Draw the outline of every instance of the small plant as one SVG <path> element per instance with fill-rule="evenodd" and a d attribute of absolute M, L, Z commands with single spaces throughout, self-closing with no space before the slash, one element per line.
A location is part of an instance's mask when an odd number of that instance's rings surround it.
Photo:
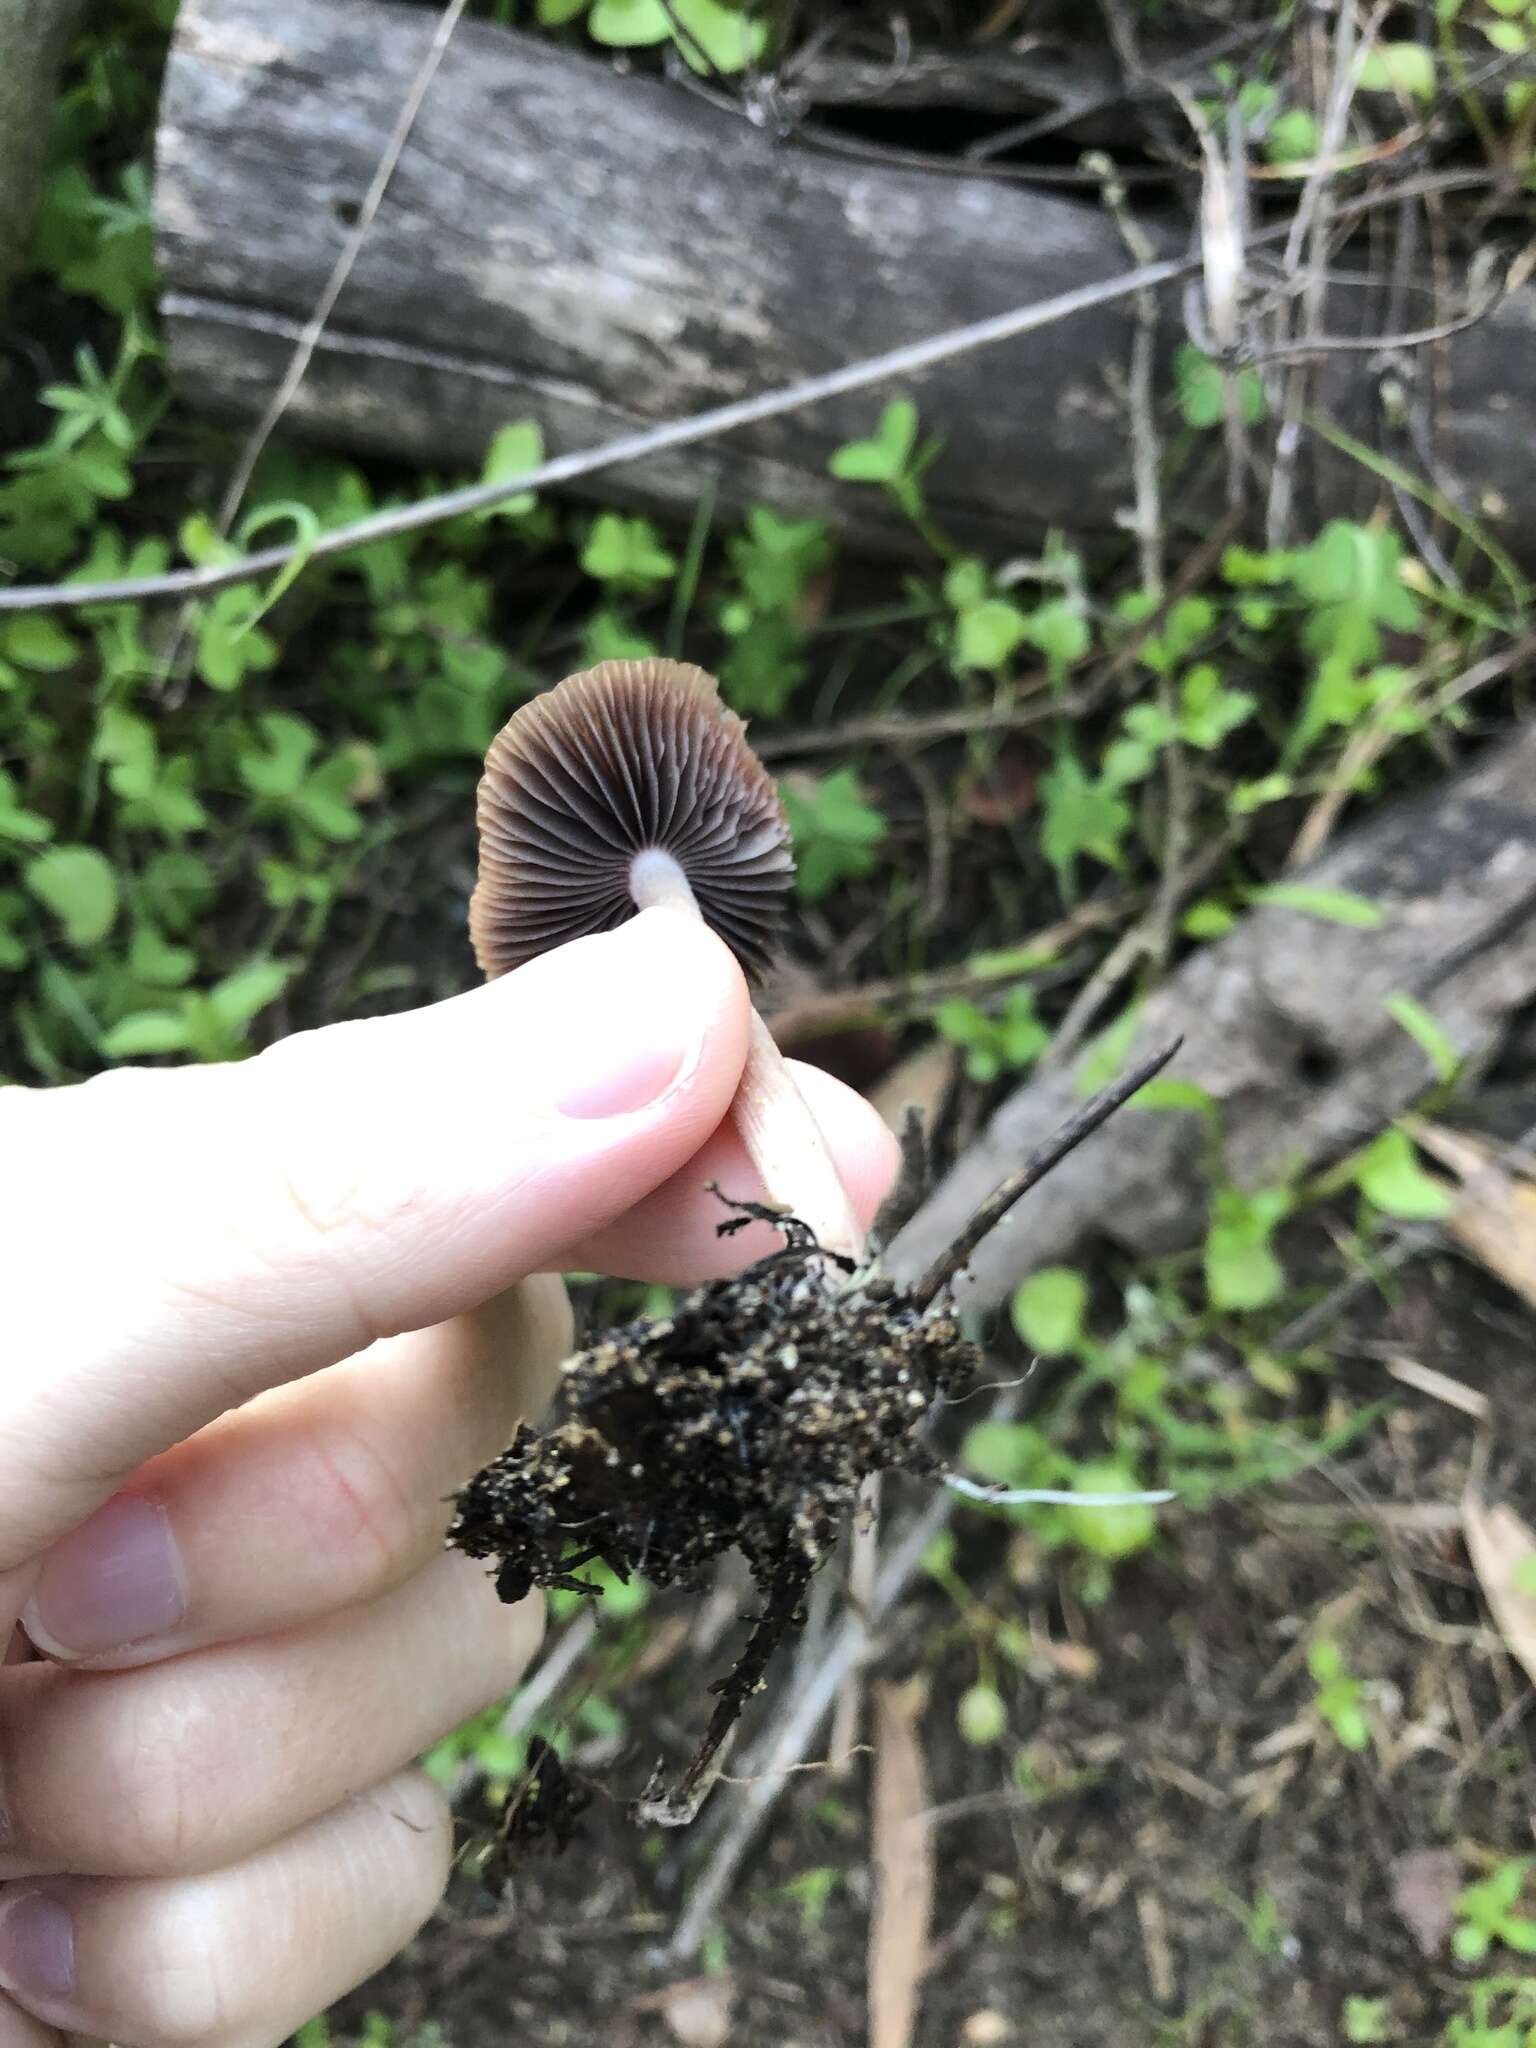
<path fill-rule="evenodd" d="M 1365 1751 L 1370 1745 L 1370 1726 L 1363 1707 L 1364 1689 L 1362 1683 L 1349 1672 L 1340 1646 L 1330 1638 L 1315 1638 L 1308 1646 L 1307 1663 L 1315 1688 L 1313 1702 L 1314 1711 L 1342 1747 L 1353 1752 Z"/>
<path fill-rule="evenodd" d="M 1392 2042 L 1395 2033 L 1390 2016 L 1390 2003 L 1387 1998 L 1350 1995 L 1343 2001 L 1342 2022 L 1345 2041 L 1354 2044 L 1374 2044 Z"/>
<path fill-rule="evenodd" d="M 895 399 L 885 407 L 870 438 L 848 442 L 834 452 L 828 465 L 831 475 L 844 481 L 875 484 L 886 492 L 900 510 L 942 555 L 949 552 L 948 546 L 930 524 L 921 480 L 941 449 L 936 437 L 920 442 L 918 408 L 908 399 Z"/>
<path fill-rule="evenodd" d="M 1453 1951 L 1461 1962 L 1481 1962 L 1497 1944 L 1521 1954 L 1536 1954 L 1536 1917 L 1522 1910 L 1533 1859 L 1523 1858 L 1503 1861 L 1487 1878 L 1464 1889 L 1455 1900 L 1456 1926 L 1453 1935 Z"/>
<path fill-rule="evenodd" d="M 641 48 L 672 42 L 693 70 L 729 74 L 740 72 L 763 55 L 767 41 L 767 26 L 747 9 L 724 4 L 722 0 L 631 0 L 537 0 L 537 19 L 546 26 L 560 26 L 585 14 L 585 30 L 597 44 L 616 49 Z"/>
<path fill-rule="evenodd" d="M 855 770 L 846 767 L 822 778 L 798 778 L 785 786 L 783 795 L 795 846 L 798 891 L 805 901 L 815 903 L 826 897 L 839 882 L 872 875 L 879 865 L 878 849 L 888 834 L 885 817 L 864 799 Z"/>
<path fill-rule="evenodd" d="M 996 1012 L 984 1011 L 972 1002 L 956 998 L 945 1003 L 934 1013 L 934 1022 L 943 1038 L 964 1049 L 966 1074 L 979 1083 L 989 1083 L 1004 1073 L 1030 1066 L 1050 1042 L 1050 1031 L 1038 1015 L 1031 990 L 1022 986 L 1010 991 Z"/>

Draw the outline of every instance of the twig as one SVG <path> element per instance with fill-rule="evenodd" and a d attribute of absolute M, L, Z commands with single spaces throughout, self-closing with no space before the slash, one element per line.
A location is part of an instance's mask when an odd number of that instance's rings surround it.
<path fill-rule="evenodd" d="M 227 539 L 263 451 L 302 384 L 327 323 L 352 272 L 395 171 L 418 114 L 467 1 L 447 0 L 419 69 L 413 79 L 354 222 L 312 312 L 293 349 L 284 374 L 247 439 L 228 481 L 216 515 L 215 526 L 220 541 Z M 182 656 L 196 616 L 190 604 L 180 612 L 160 664 L 163 679 L 177 679 L 183 667 Z"/>
<path fill-rule="evenodd" d="M 953 737 L 1022 730 L 1063 716 L 1076 716 L 1094 707 L 1090 695 L 1046 698 L 1043 692 L 1038 698 L 1026 693 L 1024 701 L 903 716 L 893 713 L 842 722 L 818 728 L 754 737 L 755 750 L 765 759 L 800 757 L 865 745 L 914 746 Z M 1024 685 L 1049 685 L 1044 671 L 1023 679 Z"/>
<path fill-rule="evenodd" d="M 513 1697 L 497 1726 L 497 1734 L 510 1742 L 522 1736 L 557 1695 L 590 1648 L 598 1632 L 599 1622 L 595 1603 L 588 1603 L 572 1618 L 560 1638 L 529 1679 Z M 455 1800 L 483 1774 L 471 1756 L 456 1775 L 450 1788 Z"/>
<path fill-rule="evenodd" d="M 1153 293 L 1139 292 L 1134 302 L 1136 324 L 1132 344 L 1128 394 L 1132 436 L 1132 461 L 1135 502 L 1133 529 L 1137 542 L 1143 589 L 1160 601 L 1164 587 L 1164 539 L 1160 483 L 1161 451 L 1156 425 L 1154 381 L 1158 317 L 1157 300 Z M 1100 175 L 1103 201 L 1113 217 L 1132 260 L 1143 267 L 1154 258 L 1151 242 L 1129 208 L 1125 187 L 1112 159 L 1104 152 L 1092 152 L 1083 161 Z"/>
<path fill-rule="evenodd" d="M 1307 864 L 1321 852 L 1348 798 L 1360 784 L 1360 780 L 1398 736 L 1391 725 L 1391 714 L 1401 709 L 1425 675 L 1413 671 L 1402 686 L 1376 705 L 1377 719 L 1354 734 L 1343 750 L 1327 784 L 1308 812 L 1283 865 L 1288 872 Z M 1536 657 L 1536 634 L 1531 634 L 1471 665 L 1448 685 L 1436 703 L 1440 712 Z"/>
<path fill-rule="evenodd" d="M 828 1031 L 857 1024 L 883 1008 L 924 1009 L 946 998 L 1017 979 L 1045 958 L 1056 956 L 1076 940 L 1119 921 L 1136 910 L 1139 898 L 1131 894 L 1086 902 L 1065 919 L 998 953 L 982 955 L 954 966 L 881 979 L 787 1003 L 769 1015 L 769 1027 L 779 1039 L 813 1030 Z"/>
<path fill-rule="evenodd" d="M 467 0 L 447 0 L 374 172 L 373 177 L 327 281 L 295 347 L 283 377 L 247 440 L 229 481 L 217 513 L 220 536 L 227 535 L 264 448 L 299 390 L 328 322 L 363 248 L 425 99 L 465 7 Z"/>
<path fill-rule="evenodd" d="M 920 1309 L 928 1306 L 965 1266 L 972 1253 L 1009 1210 L 1061 1161 L 1162 1070 L 1177 1053 L 1184 1040 L 1179 1036 L 1139 1063 L 1092 1099 L 1081 1111 L 1034 1152 L 1026 1162 L 995 1189 L 956 1238 L 912 1288 L 912 1299 Z"/>
<path fill-rule="evenodd" d="M 880 1475 L 874 1473 L 862 1485 L 851 1536 L 847 1578 L 848 1600 L 854 1610 L 868 1612 L 878 1575 L 881 1493 Z M 863 1705 L 862 1667 L 856 1662 L 849 1671 L 838 1693 L 829 1745 L 829 1767 L 834 1778 L 847 1777 L 856 1751 Z"/>
<path fill-rule="evenodd" d="M 1304 184 L 1286 242 L 1283 268 L 1293 275 L 1300 264 L 1304 248 L 1310 248 L 1309 266 L 1301 297 L 1301 336 L 1311 344 L 1321 337 L 1328 239 L 1334 211 L 1333 190 L 1327 164 L 1342 144 L 1361 71 L 1384 18 L 1387 0 L 1382 0 L 1362 36 L 1358 35 L 1354 0 L 1344 0 L 1339 9 L 1330 90 L 1317 150 L 1318 162 Z M 1283 547 L 1291 529 L 1296 472 L 1309 385 L 1307 360 L 1296 362 L 1285 380 L 1285 401 L 1277 434 L 1266 511 L 1266 545 L 1272 550 Z"/>

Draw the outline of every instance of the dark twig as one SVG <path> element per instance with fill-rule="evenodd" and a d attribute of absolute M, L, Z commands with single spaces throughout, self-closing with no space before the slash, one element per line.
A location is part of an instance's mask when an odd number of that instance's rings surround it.
<path fill-rule="evenodd" d="M 919 1308 L 926 1308 L 959 1273 L 977 1247 L 1011 1209 L 1028 1192 L 1167 1065 L 1183 1043 L 1182 1037 L 1175 1038 L 1093 1098 L 1084 1109 L 1051 1137 L 982 1204 L 961 1233 L 912 1288 L 912 1299 Z"/>

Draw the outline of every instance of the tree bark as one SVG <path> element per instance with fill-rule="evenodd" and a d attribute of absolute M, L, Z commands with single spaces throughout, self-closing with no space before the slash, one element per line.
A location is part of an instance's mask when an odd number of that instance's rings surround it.
<path fill-rule="evenodd" d="M 1227 938 L 1195 954 L 1145 1005 L 1126 1064 L 1180 1033 L 1185 1042 L 1169 1073 L 1209 1092 L 1222 1115 L 1226 1172 L 1245 1188 L 1310 1168 L 1375 1134 L 1435 1080 L 1429 1059 L 1384 1008 L 1387 997 L 1405 991 L 1431 1011 L 1463 1057 L 1485 1054 L 1536 992 L 1536 725 L 1528 725 L 1459 776 L 1365 825 L 1295 880 L 1302 885 L 1358 895 L 1380 908 L 1380 927 L 1364 930 L 1277 905 L 1257 908 Z M 1199 1241 L 1209 1197 L 1203 1118 L 1195 1111 L 1126 1111 L 1059 1166 L 980 1247 L 958 1294 L 970 1305 L 995 1304 L 1029 1271 L 1076 1255 L 1093 1239 L 1141 1256 L 1161 1254 Z M 900 1271 L 923 1270 L 947 1248 L 994 1187 L 1083 1104 L 1069 1070 L 1029 1079 L 998 1111 L 981 1137 L 894 1242 L 890 1258 Z"/>
<path fill-rule="evenodd" d="M 83 0 L 0 0 L 0 300 L 4 299 L 24 253 L 39 195 L 60 64 L 83 10 Z"/>

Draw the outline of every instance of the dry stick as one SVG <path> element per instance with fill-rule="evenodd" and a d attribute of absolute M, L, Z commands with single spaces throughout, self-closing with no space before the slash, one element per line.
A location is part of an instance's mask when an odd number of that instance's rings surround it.
<path fill-rule="evenodd" d="M 1329 97 L 1318 145 L 1318 163 L 1305 182 L 1286 243 L 1282 269 L 1294 276 L 1306 246 L 1310 245 L 1310 260 L 1301 303 L 1303 335 L 1312 342 L 1320 336 L 1325 287 L 1327 243 L 1334 211 L 1332 185 L 1325 165 L 1342 144 L 1360 74 L 1387 11 L 1383 0 L 1358 41 L 1354 0 L 1345 0 L 1340 8 Z M 1307 361 L 1297 362 L 1286 378 L 1284 409 L 1276 438 L 1266 515 L 1266 544 L 1272 551 L 1283 546 L 1290 531 L 1296 466 L 1301 444 L 1302 421 L 1310 380 Z"/>
<path fill-rule="evenodd" d="M 532 1675 L 513 1696 L 497 1726 L 497 1735 L 511 1742 L 522 1736 L 565 1684 L 594 1641 L 600 1627 L 596 1603 L 589 1603 L 570 1621 L 556 1645 L 545 1656 Z M 449 1789 L 455 1801 L 479 1778 L 485 1775 L 471 1756 L 456 1775 Z"/>
<path fill-rule="evenodd" d="M 1165 541 L 1161 489 L 1162 452 L 1154 412 L 1154 379 L 1159 307 L 1155 295 L 1142 292 L 1135 300 L 1136 326 L 1132 344 L 1128 397 L 1132 434 L 1132 462 L 1135 493 L 1134 529 L 1137 541 L 1143 587 L 1161 602 L 1165 586 Z M 1161 871 L 1147 937 L 1147 953 L 1161 965 L 1170 951 L 1180 882 L 1187 861 L 1191 835 L 1194 789 L 1183 744 L 1178 737 L 1173 678 L 1164 665 L 1158 669 L 1156 684 L 1160 706 L 1172 734 L 1161 751 L 1167 806 Z M 1109 156 L 1097 152 L 1084 159 L 1102 175 L 1104 201 L 1133 260 L 1144 264 L 1153 255 L 1144 230 L 1130 212 L 1124 187 Z"/>
<path fill-rule="evenodd" d="M 1396 739 L 1387 715 L 1408 700 L 1424 677 L 1421 670 L 1377 706 L 1380 721 L 1362 729 L 1348 742 L 1326 786 L 1311 807 L 1283 864 L 1287 872 L 1307 864 L 1321 852 L 1346 802 L 1360 783 L 1360 779 Z M 1475 663 L 1448 684 L 1434 701 L 1437 715 L 1536 656 L 1536 634 L 1530 634 Z"/>
<path fill-rule="evenodd" d="M 1141 898 L 1136 891 L 1087 902 L 1067 917 L 1003 950 L 952 966 L 877 980 L 789 1001 L 773 1013 L 769 1023 L 777 1039 L 856 1026 L 884 1009 L 922 1010 L 946 998 L 1014 981 L 1081 938 L 1119 922 L 1137 909 Z"/>
<path fill-rule="evenodd" d="M 228 482 L 216 516 L 218 538 L 227 539 L 261 455 L 302 384 L 327 323 L 352 272 L 395 171 L 418 114 L 467 1 L 448 0 L 377 165 L 372 180 L 326 284 L 295 345 L 285 373 L 247 440 Z M 183 646 L 193 623 L 190 606 L 179 616 L 161 667 L 166 678 L 177 675 Z"/>
<path fill-rule="evenodd" d="M 528 491 L 557 486 L 787 414 L 821 402 L 917 372 L 984 347 L 1034 332 L 1085 312 L 1190 277 L 1201 267 L 1198 255 L 1172 259 L 993 316 L 772 391 L 619 436 L 596 447 L 556 457 L 514 478 L 442 492 L 329 530 L 308 543 L 283 544 L 252 552 L 235 563 L 173 570 L 152 576 L 18 586 L 0 590 L 0 612 L 17 612 L 210 594 L 299 563 L 327 558 L 489 508 Z M 1487 173 L 1450 172 L 1409 182 L 1388 196 L 1394 199 L 1406 192 L 1485 188 Z M 1368 194 L 1340 209 L 1341 214 L 1362 214 L 1385 202 L 1380 194 Z M 1284 222 L 1252 237 L 1250 248 L 1277 241 L 1287 232 Z"/>
<path fill-rule="evenodd" d="M 911 1289 L 911 1299 L 920 1308 L 926 1308 L 961 1271 L 979 1244 L 1026 1193 L 1165 1067 L 1184 1043 L 1181 1035 L 1171 1040 L 1089 1101 L 1083 1110 L 1048 1139 L 986 1199 L 958 1236 Z"/>
<path fill-rule="evenodd" d="M 881 1477 L 877 1472 L 864 1479 L 859 1491 L 854 1518 L 847 1575 L 847 1597 L 853 1611 L 867 1613 L 877 1581 L 880 1543 Z M 829 1769 L 834 1779 L 847 1777 L 857 1750 L 864 1695 L 861 1664 L 854 1664 L 839 1690 L 829 1743 Z"/>
<path fill-rule="evenodd" d="M 220 535 L 226 535 L 239 509 L 260 456 L 301 385 L 331 315 L 352 272 L 391 181 L 423 103 L 466 4 L 466 0 L 447 0 L 419 69 L 413 79 L 354 222 L 318 300 L 298 340 L 283 377 L 245 445 L 220 504 L 218 519 Z"/>

